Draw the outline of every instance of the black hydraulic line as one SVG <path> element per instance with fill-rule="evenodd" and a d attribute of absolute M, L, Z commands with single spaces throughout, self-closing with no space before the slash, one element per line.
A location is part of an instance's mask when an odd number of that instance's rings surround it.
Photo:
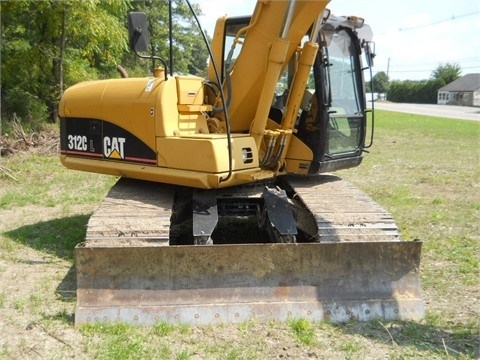
<path fill-rule="evenodd" d="M 133 50 L 136 56 L 143 59 L 152 59 L 158 60 L 161 62 L 165 69 L 164 76 L 165 82 L 167 79 L 167 73 L 168 67 L 166 61 L 160 57 L 156 56 L 151 56 L 143 55 L 138 52 L 134 45 Z M 136 43 L 141 35 L 143 30 L 139 27 L 137 27 L 134 31 L 134 37 L 133 42 Z"/>
<path fill-rule="evenodd" d="M 369 148 L 373 145 L 374 133 L 375 115 L 374 96 L 374 88 L 373 75 L 372 66 L 369 66 L 370 71 L 371 91 L 371 109 L 370 111 L 372 115 L 372 125 L 370 143 L 368 146 L 364 144 L 364 148 L 368 149 Z M 363 115 L 366 117 L 366 114 Z M 367 121 L 365 121 L 366 125 Z"/>
<path fill-rule="evenodd" d="M 232 175 L 233 169 L 232 151 L 230 122 L 228 112 L 226 107 L 224 105 L 224 109 L 226 128 L 226 132 L 228 144 L 229 166 L 228 175 L 219 179 L 220 182 L 224 182 L 230 179 Z M 221 81 L 217 65 L 214 56 L 207 38 L 202 28 L 198 18 L 195 13 L 189 1 L 190 0 L 185 0 L 199 28 L 205 43 L 211 59 L 217 81 L 219 85 Z M 222 86 L 219 86 L 221 99 L 223 104 L 225 104 L 225 95 Z"/>

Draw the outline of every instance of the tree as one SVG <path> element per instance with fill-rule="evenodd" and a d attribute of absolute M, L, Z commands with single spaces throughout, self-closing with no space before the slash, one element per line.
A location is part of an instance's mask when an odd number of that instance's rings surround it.
<path fill-rule="evenodd" d="M 373 90 L 378 93 L 385 93 L 388 91 L 389 79 L 388 75 L 384 72 L 380 70 L 373 78 Z"/>
<path fill-rule="evenodd" d="M 126 26 L 126 18 L 128 11 L 134 6 L 149 13 L 152 27 L 151 36 L 152 51 L 161 56 L 168 61 L 168 1 L 162 0 L 47 0 L 41 1 L 17 0 L 1 0 L 1 82 L 1 118 L 12 119 L 14 114 L 21 119 L 24 125 L 28 122 L 35 123 L 48 119 L 55 121 L 57 117 L 58 102 L 65 88 L 82 81 L 117 77 L 116 64 L 126 64 L 129 72 L 133 69 L 132 75 L 145 75 L 148 71 L 144 61 L 137 58 L 128 51 L 128 32 Z M 173 0 L 174 52 L 174 72 L 201 74 L 206 70 L 208 55 L 199 30 L 194 23 L 194 19 L 184 1 Z M 196 13 L 201 14 L 199 6 L 195 5 Z"/>
<path fill-rule="evenodd" d="M 459 65 L 458 64 L 454 64 L 446 63 L 445 65 L 441 64 L 437 67 L 437 69 L 433 71 L 431 77 L 435 80 L 440 80 L 444 82 L 442 86 L 447 84 L 457 79 L 461 76 L 461 69 Z"/>
<path fill-rule="evenodd" d="M 23 119 L 31 117 L 42 118 L 48 117 L 55 122 L 57 115 L 58 101 L 65 87 L 82 80 L 109 76 L 126 50 L 126 30 L 124 26 L 124 18 L 129 4 L 129 0 L 89 0 L 83 1 L 67 0 L 59 2 L 54 0 L 35 2 L 22 0 L 1 2 L 2 22 L 2 116 L 11 116 L 14 112 Z"/>

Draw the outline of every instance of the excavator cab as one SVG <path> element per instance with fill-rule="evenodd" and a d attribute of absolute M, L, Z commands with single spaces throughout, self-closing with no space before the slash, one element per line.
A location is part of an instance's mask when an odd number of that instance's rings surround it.
<path fill-rule="evenodd" d="M 368 111 L 365 104 L 364 85 L 361 57 L 360 41 L 352 29 L 345 27 L 338 27 L 327 33 L 322 29 L 317 35 L 317 42 L 321 45 L 308 79 L 304 97 L 296 125 L 298 139 L 307 144 L 313 154 L 313 160 L 308 172 L 312 175 L 356 166 L 360 164 L 365 143 Z M 282 78 L 287 80 L 286 86 L 288 92 L 288 80 L 294 76 L 287 73 L 294 66 L 289 66 Z"/>

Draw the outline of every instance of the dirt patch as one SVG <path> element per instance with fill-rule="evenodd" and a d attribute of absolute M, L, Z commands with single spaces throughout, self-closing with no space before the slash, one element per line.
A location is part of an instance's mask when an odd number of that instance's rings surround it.
<path fill-rule="evenodd" d="M 35 239 L 34 226 L 65 217 L 65 209 L 60 205 L 49 207 L 34 205 L 17 207 L 0 208 L 0 334 L 0 359 L 82 358 L 86 358 L 82 348 L 82 334 L 73 328 L 73 317 L 75 305 L 75 276 L 72 261 L 38 249 L 42 245 L 30 246 L 14 236 L 17 232 L 21 232 L 30 227 L 33 231 L 25 236 Z M 0 137 L 0 177 L 16 185 L 19 181 L 10 169 L 2 164 L 1 158 L 21 158 L 33 155 L 50 156 L 58 154 L 59 144 L 59 133 L 57 129 L 27 134 L 19 124 L 13 126 L 13 133 Z M 96 205 L 75 205 L 68 208 L 69 216 L 90 214 Z M 1 186 L 0 195 L 8 193 L 9 186 Z M 56 234 L 52 231 L 51 237 L 55 239 Z"/>
<path fill-rule="evenodd" d="M 0 331 L 2 335 L 0 341 L 0 358 L 48 358 L 83 357 L 80 345 L 82 336 L 73 327 L 73 318 L 75 303 L 75 278 L 72 262 L 54 255 L 25 246 L 12 238 L 0 234 Z M 1 211 L 0 228 L 7 233 L 62 216 L 61 206 L 51 208 L 38 206 L 27 206 Z M 92 211 L 91 207 L 80 206 L 72 210 L 77 214 L 84 214 Z"/>
<path fill-rule="evenodd" d="M 14 123 L 13 130 L 13 134 L 7 134 L 0 137 L 0 156 L 5 157 L 27 152 L 30 153 L 46 155 L 52 155 L 58 153 L 59 145 L 59 132 L 57 129 L 53 129 L 46 131 L 26 133 L 19 123 Z"/>
<path fill-rule="evenodd" d="M 54 155 L 58 153 L 60 140 L 59 139 L 59 131 L 56 129 L 52 129 L 48 131 L 44 131 L 37 133 L 33 133 L 27 134 L 18 122 L 15 122 L 13 128 L 13 135 L 8 134 L 0 136 L 0 159 L 3 157 L 9 157 L 17 155 L 33 154 L 42 155 Z M 14 173 L 0 162 L 0 177 L 3 176 L 17 182 L 17 180 Z"/>
<path fill-rule="evenodd" d="M 43 357 L 48 354 L 68 353 L 74 345 L 79 343 L 80 337 L 72 328 L 55 325 L 56 319 L 67 313 L 69 317 L 73 312 L 74 303 L 62 300 L 58 294 L 57 285 L 63 281 L 71 266 L 68 262 L 60 260 L 52 256 L 46 255 L 25 247 L 18 248 L 11 259 L 0 259 L 1 276 L 0 285 L 4 298 L 3 305 L 0 311 L 0 329 L 2 336 L 0 343 L 0 358 L 2 353 L 12 358 L 33 358 L 38 356 Z"/>

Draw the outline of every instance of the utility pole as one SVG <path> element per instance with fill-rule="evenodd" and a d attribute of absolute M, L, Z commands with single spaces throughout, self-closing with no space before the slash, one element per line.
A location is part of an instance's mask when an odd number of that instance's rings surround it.
<path fill-rule="evenodd" d="M 389 78 L 389 73 L 390 61 L 390 57 L 388 58 L 387 69 L 387 78 Z"/>

